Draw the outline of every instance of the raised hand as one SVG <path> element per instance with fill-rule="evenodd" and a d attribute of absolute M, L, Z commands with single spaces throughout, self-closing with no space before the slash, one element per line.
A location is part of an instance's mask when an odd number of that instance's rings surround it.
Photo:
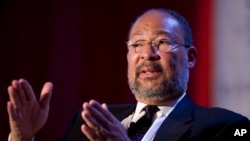
<path fill-rule="evenodd" d="M 87 123 L 83 125 L 82 125 L 81 129 L 83 133 L 87 136 L 89 140 L 94 141 L 115 141 L 113 140 L 122 141 L 130 141 L 125 128 L 112 114 L 108 109 L 106 104 L 104 104 L 100 105 L 97 101 L 93 100 L 92 99 L 89 103 L 85 102 L 83 105 L 82 119 Z"/>
<path fill-rule="evenodd" d="M 7 104 L 7 109 L 9 117 L 9 121 L 11 132 L 11 141 L 30 141 L 35 134 L 43 127 L 48 117 L 49 109 L 49 105 L 53 87 L 53 84 L 49 82 L 45 83 L 41 91 L 40 98 L 41 99 L 37 100 L 35 95 L 30 84 L 25 80 L 24 79 L 21 79 L 17 80 L 13 80 L 11 85 L 8 88 L 8 92 L 10 100 Z"/>

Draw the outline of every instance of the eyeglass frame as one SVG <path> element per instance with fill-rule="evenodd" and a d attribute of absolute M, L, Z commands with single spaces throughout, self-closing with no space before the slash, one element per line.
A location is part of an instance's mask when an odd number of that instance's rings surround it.
<path fill-rule="evenodd" d="M 170 51 L 174 49 L 182 46 L 183 47 L 188 48 L 191 46 L 189 45 L 176 43 L 172 43 L 166 39 L 159 39 L 157 40 L 150 41 L 144 40 L 138 40 L 133 43 L 130 41 L 126 42 L 128 48 L 133 48 L 135 53 L 141 53 L 146 49 L 144 48 L 148 45 L 152 45 L 150 46 L 153 47 L 154 51 L 160 52 L 163 53 L 172 52 Z M 169 49 L 166 51 L 161 51 L 160 48 L 160 42 L 163 41 L 164 41 L 165 44 L 169 45 Z M 137 49 L 139 45 L 140 47 L 140 44 L 136 42 L 140 42 L 138 41 L 143 41 L 143 45 L 141 47 L 141 51 L 136 51 L 136 47 Z"/>

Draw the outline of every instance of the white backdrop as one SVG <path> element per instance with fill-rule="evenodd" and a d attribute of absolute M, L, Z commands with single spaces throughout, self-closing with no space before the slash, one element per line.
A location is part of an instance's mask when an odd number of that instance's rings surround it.
<path fill-rule="evenodd" d="M 250 118 L 250 0 L 214 0 L 214 16 L 213 25 L 213 48 L 212 56 L 213 62 L 213 82 L 212 86 L 213 92 L 213 106 L 223 107 L 224 108 L 229 109 L 242 114 Z"/>

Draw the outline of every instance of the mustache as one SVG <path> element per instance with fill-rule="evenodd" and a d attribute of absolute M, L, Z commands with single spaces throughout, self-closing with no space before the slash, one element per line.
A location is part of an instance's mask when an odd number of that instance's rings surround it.
<path fill-rule="evenodd" d="M 136 67 L 135 73 L 136 71 L 136 76 L 138 77 L 141 72 L 141 69 L 144 67 L 151 68 L 158 72 L 163 72 L 163 68 L 159 63 L 153 62 L 143 62 L 143 63 Z"/>

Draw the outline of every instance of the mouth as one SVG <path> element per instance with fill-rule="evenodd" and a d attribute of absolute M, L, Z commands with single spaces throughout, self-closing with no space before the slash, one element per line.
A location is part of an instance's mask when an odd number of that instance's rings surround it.
<path fill-rule="evenodd" d="M 137 67 L 136 68 L 136 78 L 143 79 L 151 79 L 149 80 L 155 79 L 161 75 L 162 75 L 163 71 L 163 69 L 161 65 L 157 63 L 153 62 L 145 62 L 143 63 Z"/>
<path fill-rule="evenodd" d="M 140 78 L 154 78 L 160 75 L 161 74 L 161 70 L 155 68 L 151 68 L 145 67 L 141 69 L 139 75 Z"/>

